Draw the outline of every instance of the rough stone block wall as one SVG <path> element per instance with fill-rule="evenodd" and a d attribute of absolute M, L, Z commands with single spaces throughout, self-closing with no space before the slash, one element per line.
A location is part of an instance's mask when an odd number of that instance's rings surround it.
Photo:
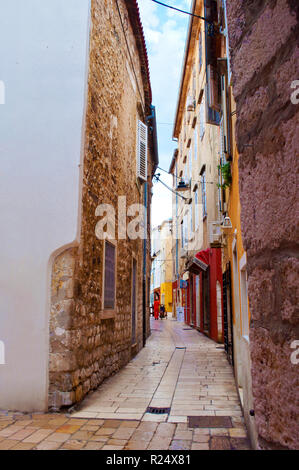
<path fill-rule="evenodd" d="M 255 415 L 260 449 L 298 448 L 299 437 L 298 420 L 298 365 L 291 362 L 292 342 L 299 339 L 298 294 L 298 242 L 299 238 L 298 221 L 298 148 L 299 104 L 291 103 L 291 83 L 299 78 L 299 3 L 294 0 L 227 0 L 229 39 L 234 95 L 237 105 L 237 139 L 239 154 L 239 175 L 242 235 L 248 258 L 249 297 L 251 317 L 250 342 Z"/>
<path fill-rule="evenodd" d="M 117 254 L 115 318 L 103 319 L 103 241 L 96 238 L 95 229 L 99 218 L 95 216 L 97 206 L 102 203 L 112 205 L 116 215 L 116 235 L 118 231 L 117 217 L 118 196 L 126 196 L 127 206 L 144 202 L 144 186 L 137 181 L 136 170 L 136 139 L 137 119 L 145 120 L 146 110 L 139 53 L 124 1 L 118 1 L 130 51 L 129 55 L 115 0 L 92 0 L 88 87 L 82 198 L 82 216 L 80 242 L 78 248 L 67 250 L 58 256 L 54 263 L 52 277 L 52 303 L 50 329 L 50 363 L 49 408 L 58 408 L 80 402 L 89 391 L 96 388 L 102 381 L 125 365 L 143 346 L 142 292 L 143 268 L 143 239 L 127 239 L 116 240 Z M 132 348 L 132 258 L 137 259 L 137 306 L 136 345 Z M 147 277 L 150 269 L 150 253 L 148 240 L 147 267 Z M 147 334 L 149 334 L 149 322 L 147 318 Z M 152 187 L 148 183 L 148 196 Z M 134 65 L 135 77 L 131 61 Z"/>

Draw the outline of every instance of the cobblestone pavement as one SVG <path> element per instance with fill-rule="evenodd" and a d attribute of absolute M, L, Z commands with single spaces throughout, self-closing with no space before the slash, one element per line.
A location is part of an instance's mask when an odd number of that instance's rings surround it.
<path fill-rule="evenodd" d="M 218 450 L 251 449 L 249 443 L 231 367 L 228 363 L 222 347 L 196 331 L 169 318 L 162 320 L 151 319 L 152 333 L 146 345 L 130 363 L 114 376 L 108 379 L 94 392 L 88 395 L 77 410 L 72 413 L 25 414 L 10 412 L 0 412 L 0 449 L 25 450 L 29 449 L 44 450 L 70 449 L 85 450 Z M 188 420 L 189 416 L 196 417 L 218 417 L 229 416 L 231 420 L 230 427 L 192 427 Z M 165 413 L 149 413 L 148 407 L 157 408 Z M 204 426 L 213 426 L 211 422 Z"/>

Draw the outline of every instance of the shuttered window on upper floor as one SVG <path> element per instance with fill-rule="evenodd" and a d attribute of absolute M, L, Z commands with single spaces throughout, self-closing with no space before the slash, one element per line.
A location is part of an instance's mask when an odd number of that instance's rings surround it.
<path fill-rule="evenodd" d="M 137 177 L 146 182 L 147 178 L 147 126 L 142 121 L 138 120 L 137 125 Z"/>

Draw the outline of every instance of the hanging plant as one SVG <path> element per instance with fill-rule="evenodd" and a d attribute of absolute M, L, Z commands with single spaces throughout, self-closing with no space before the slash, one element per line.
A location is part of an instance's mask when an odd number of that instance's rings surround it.
<path fill-rule="evenodd" d="M 228 162 L 223 165 L 218 165 L 218 168 L 221 172 L 223 183 L 221 184 L 217 184 L 217 186 L 222 188 L 223 189 L 224 189 L 230 186 L 232 182 L 232 179 L 230 162 Z"/>

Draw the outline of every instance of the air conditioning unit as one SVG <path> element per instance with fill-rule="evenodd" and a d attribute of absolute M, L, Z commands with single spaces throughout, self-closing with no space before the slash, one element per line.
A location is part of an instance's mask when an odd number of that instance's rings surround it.
<path fill-rule="evenodd" d="M 209 240 L 211 245 L 214 244 L 221 244 L 222 240 L 221 223 L 220 221 L 214 221 L 209 224 Z"/>

